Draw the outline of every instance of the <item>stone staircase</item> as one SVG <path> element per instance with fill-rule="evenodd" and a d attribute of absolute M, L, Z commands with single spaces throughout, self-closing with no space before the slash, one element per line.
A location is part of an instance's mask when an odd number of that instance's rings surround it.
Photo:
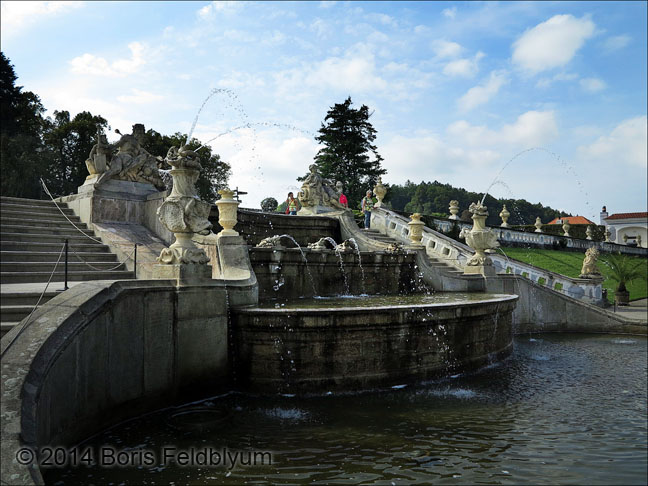
<path fill-rule="evenodd" d="M 134 278 L 134 273 L 118 263 L 116 255 L 110 253 L 108 246 L 89 238 L 99 239 L 71 210 L 59 204 L 65 214 L 81 231 L 77 230 L 66 218 L 53 202 L 0 196 L 0 282 L 2 286 L 0 306 L 0 335 L 4 334 L 31 313 L 52 274 L 51 283 L 40 303 L 44 303 L 59 294 L 64 285 L 65 274 L 64 253 L 53 275 L 53 271 L 66 239 L 69 245 L 68 258 L 68 284 L 92 280 L 117 280 Z"/>
<path fill-rule="evenodd" d="M 435 257 L 428 255 L 429 265 L 444 273 L 462 275 L 464 272 L 447 263 Z M 368 237 L 380 242 L 388 244 L 399 243 L 396 239 L 386 235 L 375 229 L 361 229 L 362 233 Z"/>

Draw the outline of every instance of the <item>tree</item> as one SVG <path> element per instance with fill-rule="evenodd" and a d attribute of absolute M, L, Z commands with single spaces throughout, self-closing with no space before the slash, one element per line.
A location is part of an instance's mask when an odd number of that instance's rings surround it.
<path fill-rule="evenodd" d="M 358 109 L 351 108 L 352 102 L 349 96 L 344 103 L 334 105 L 328 112 L 315 139 L 325 146 L 318 151 L 314 161 L 321 175 L 332 182 L 341 181 L 344 185 L 344 191 L 349 201 L 349 207 L 359 207 L 360 201 L 368 189 L 372 189 L 379 176 L 385 174 L 386 170 L 381 167 L 382 158 L 377 151 L 377 147 L 373 143 L 376 138 L 376 131 L 369 121 L 371 115 L 367 106 L 363 105 Z"/>
<path fill-rule="evenodd" d="M 83 184 L 88 174 L 85 163 L 96 140 L 96 134 L 98 129 L 103 131 L 109 129 L 107 120 L 100 116 L 96 116 L 86 111 L 76 114 L 72 120 L 68 111 L 55 111 L 54 116 L 44 134 L 44 139 L 47 147 L 46 154 L 48 164 L 47 169 L 43 177 L 51 193 L 56 196 L 72 194 L 77 192 L 77 188 Z"/>
<path fill-rule="evenodd" d="M 4 54 L 0 52 L 0 159 L 2 168 L 1 189 L 2 195 L 18 197 L 39 198 L 41 193 L 38 180 L 46 164 L 42 134 L 47 122 L 43 115 L 45 110 L 38 96 L 28 91 L 22 91 L 23 87 L 15 85 L 17 78 L 14 69 L 9 60 Z"/>
<path fill-rule="evenodd" d="M 210 146 L 205 146 L 201 148 L 201 142 L 193 137 L 190 142 L 186 144 L 189 149 L 194 150 L 200 148 L 197 152 L 199 156 L 199 161 L 202 167 L 199 177 L 195 185 L 200 198 L 208 202 L 213 202 L 220 198 L 217 191 L 226 187 L 231 173 L 231 166 L 227 163 L 221 160 L 219 154 L 212 154 Z M 180 133 L 176 133 L 170 136 L 161 134 L 153 130 L 149 129 L 146 133 L 143 145 L 146 150 L 153 155 L 164 157 L 167 153 L 168 149 L 173 146 L 180 147 L 184 144 L 187 136 Z"/>

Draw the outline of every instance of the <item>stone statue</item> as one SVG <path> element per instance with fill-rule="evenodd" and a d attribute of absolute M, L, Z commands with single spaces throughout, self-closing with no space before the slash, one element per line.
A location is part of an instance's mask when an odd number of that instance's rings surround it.
<path fill-rule="evenodd" d="M 317 171 L 317 166 L 313 163 L 309 168 L 310 172 L 304 181 L 301 190 L 298 194 L 298 198 L 302 206 L 300 213 L 305 214 L 315 214 L 337 210 L 342 210 L 346 209 L 339 201 L 339 197 L 340 193 L 332 188 L 333 184 L 329 181 L 323 178 Z"/>
<path fill-rule="evenodd" d="M 105 146 L 105 137 L 99 138 L 98 142 L 92 150 L 89 159 L 92 163 L 86 162 L 89 172 L 93 174 L 92 169 L 95 173 L 100 174 L 95 184 L 99 186 L 112 179 L 152 184 L 159 190 L 165 190 L 165 185 L 159 173 L 159 164 L 163 163 L 164 159 L 151 155 L 141 146 L 145 132 L 145 128 L 143 124 L 134 124 L 132 134 L 123 135 L 117 129 L 116 132 L 122 137 L 116 143 Z M 105 170 L 101 171 L 104 167 L 99 167 L 102 153 L 107 156 L 112 154 L 114 150 L 118 150 L 107 163 Z M 96 158 L 99 153 L 99 159 Z"/>
<path fill-rule="evenodd" d="M 260 241 L 256 246 L 258 248 L 268 248 L 279 247 L 284 246 L 281 243 L 282 236 L 275 235 L 275 236 L 268 237 Z"/>
<path fill-rule="evenodd" d="M 339 252 L 348 251 L 358 250 L 359 249 L 355 240 L 348 239 L 337 245 L 338 246 L 334 249 Z"/>
<path fill-rule="evenodd" d="M 85 162 L 89 173 L 90 177 L 103 174 L 108 169 L 108 161 L 111 154 L 110 144 L 108 143 L 106 135 L 102 133 L 100 127 L 97 130 L 97 143 L 92 148 L 88 158 Z"/>
<path fill-rule="evenodd" d="M 580 278 L 596 278 L 601 277 L 601 273 L 597 267 L 597 260 L 599 256 L 599 251 L 595 248 L 590 248 L 586 250 L 584 259 L 581 271 Z"/>
<path fill-rule="evenodd" d="M 474 224 L 471 230 L 463 228 L 458 237 L 465 238 L 467 243 L 476 252 L 468 261 L 464 270 L 466 274 L 480 273 L 486 276 L 491 275 L 495 275 L 496 272 L 491 258 L 485 254 L 500 246 L 496 236 L 490 228 L 486 228 L 485 221 L 488 215 L 486 206 L 480 203 L 471 203 L 469 208 Z"/>
<path fill-rule="evenodd" d="M 308 244 L 308 248 L 312 250 L 325 250 L 332 249 L 334 244 L 330 242 L 333 241 L 329 239 L 325 237 L 324 237 L 313 243 Z"/>

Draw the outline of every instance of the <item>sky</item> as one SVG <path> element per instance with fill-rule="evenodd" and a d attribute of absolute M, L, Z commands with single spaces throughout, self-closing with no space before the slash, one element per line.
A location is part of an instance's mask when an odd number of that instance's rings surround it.
<path fill-rule="evenodd" d="M 435 181 L 498 197 L 521 198 L 598 221 L 602 205 L 611 213 L 646 211 L 647 203 L 647 2 L 545 2 L 72 2 L 2 1 L 1 6 L 1 47 L 18 74 L 18 84 L 40 96 L 49 116 L 56 110 L 87 111 L 107 119 L 111 128 L 127 134 L 135 122 L 164 134 L 189 133 L 195 123 L 193 134 L 232 166 L 231 187 L 246 191 L 242 207 L 257 207 L 265 196 L 283 201 L 288 191 L 296 191 L 320 147 L 314 138 L 331 106 L 351 97 L 354 107 L 369 106 L 383 168 L 387 170 L 383 183 Z M 119 137 L 111 131 L 109 141 Z"/>

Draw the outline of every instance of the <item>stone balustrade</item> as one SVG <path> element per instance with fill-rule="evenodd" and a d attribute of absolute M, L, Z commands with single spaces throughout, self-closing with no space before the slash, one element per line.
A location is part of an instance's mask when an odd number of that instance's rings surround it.
<path fill-rule="evenodd" d="M 519 275 L 539 284 L 573 298 L 586 302 L 599 304 L 603 301 L 601 280 L 572 278 L 533 266 L 507 257 L 504 249 L 497 253 L 489 254 L 494 264 L 498 274 L 510 274 Z M 428 255 L 462 269 L 473 254 L 473 250 L 466 245 L 425 226 L 423 232 L 422 243 Z M 384 209 L 372 211 L 372 228 L 377 229 L 389 236 L 406 243 L 409 239 L 408 218 Z M 494 227 L 490 228 L 502 242 L 512 239 L 526 243 L 534 240 L 545 241 L 553 236 L 545 234 L 541 235 Z M 582 240 L 586 245 L 583 249 L 601 245 L 612 246 L 620 246 L 607 243 L 594 242 Z M 452 226 L 453 222 L 441 220 L 435 220 L 439 227 L 443 228 L 443 223 L 449 223 L 448 231 Z M 470 224 L 462 222 L 457 222 L 461 228 L 472 228 Z"/>

